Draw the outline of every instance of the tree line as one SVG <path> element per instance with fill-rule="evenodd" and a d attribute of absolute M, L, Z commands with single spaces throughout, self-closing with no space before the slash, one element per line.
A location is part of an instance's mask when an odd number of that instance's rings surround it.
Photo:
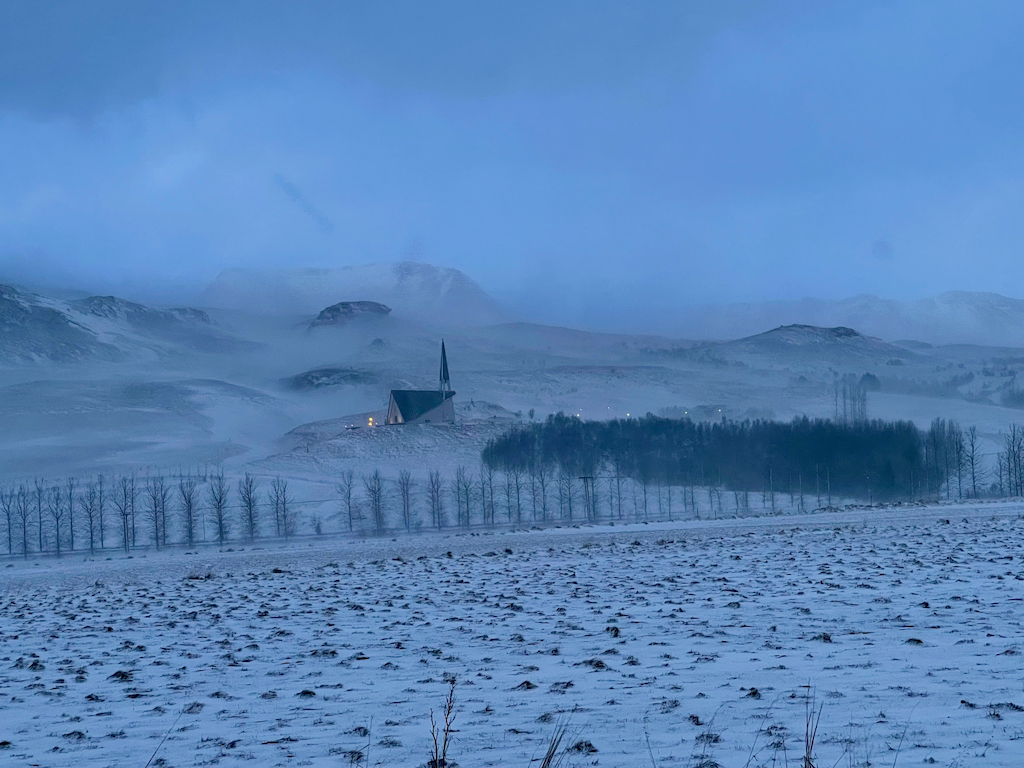
<path fill-rule="evenodd" d="M 7 554 L 53 553 L 59 556 L 69 552 L 81 551 L 93 553 L 116 546 L 127 552 L 142 546 L 158 549 L 179 543 L 191 547 L 200 541 L 214 541 L 223 546 L 229 539 L 236 526 L 244 540 L 251 541 L 271 533 L 262 526 L 270 522 L 275 536 L 287 538 L 295 534 L 298 521 L 295 501 L 286 479 L 275 477 L 264 492 L 260 479 L 247 473 L 236 484 L 237 503 L 232 503 L 232 486 L 222 473 L 206 477 L 182 476 L 168 478 L 160 475 L 142 477 L 134 473 L 108 479 L 101 475 L 81 484 L 75 477 L 51 483 L 42 478 L 0 489 L 0 523 L 4 528 Z"/>
<path fill-rule="evenodd" d="M 627 478 L 639 485 L 646 496 L 654 488 L 680 489 L 686 500 L 696 487 L 742 494 L 759 493 L 770 498 L 774 509 L 776 493 L 799 494 L 801 509 L 806 496 L 813 494 L 820 504 L 823 486 L 829 504 L 834 496 L 878 501 L 1018 495 L 1024 492 L 1021 463 L 1023 429 L 1012 424 L 994 466 L 983 455 L 981 439 L 975 426 L 964 429 L 954 420 L 936 419 L 925 433 L 908 421 L 866 420 L 858 407 L 855 419 L 850 417 L 851 407 L 839 420 L 797 418 L 790 422 L 756 421 L 710 423 L 658 417 L 597 422 L 557 414 L 540 423 L 519 426 L 488 443 L 483 452 L 484 463 L 493 469 L 532 476 L 549 475 L 580 479 L 591 477 Z"/>
<path fill-rule="evenodd" d="M 418 477 L 403 468 L 390 477 L 378 469 L 360 475 L 348 468 L 337 474 L 333 498 L 296 500 L 287 480 L 245 474 L 233 481 L 222 474 L 96 477 L 81 484 L 75 477 L 49 483 L 42 479 L 0 489 L 0 522 L 8 555 L 21 555 L 163 547 L 293 537 L 301 532 L 324 535 L 330 522 L 336 531 L 372 535 L 429 530 L 605 520 L 640 521 L 709 515 L 744 514 L 759 504 L 762 510 L 823 508 L 841 499 L 859 498 L 871 501 L 952 499 L 1024 495 L 1024 428 L 1011 424 L 993 461 L 982 452 L 982 441 L 976 427 L 962 428 L 957 421 L 936 419 L 924 433 L 909 422 L 809 420 L 706 423 L 655 417 L 594 423 L 559 414 L 541 422 L 518 426 L 486 444 L 478 467 L 459 465 L 447 473 L 435 468 Z M 301 507 L 331 504 L 333 513 L 300 515 Z"/>

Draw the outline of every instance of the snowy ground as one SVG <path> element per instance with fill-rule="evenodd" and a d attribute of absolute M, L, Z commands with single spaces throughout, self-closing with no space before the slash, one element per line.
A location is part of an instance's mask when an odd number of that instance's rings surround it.
<path fill-rule="evenodd" d="M 421 766 L 428 758 L 430 709 L 440 709 L 451 678 L 457 679 L 457 736 L 450 755 L 462 766 L 529 766 L 559 721 L 569 720 L 575 738 L 598 750 L 572 753 L 572 765 L 795 765 L 801 755 L 808 693 L 822 709 L 815 765 L 1019 766 L 1024 749 L 1024 568 L 1024 505 L 989 504 L 688 523 L 337 542 L 272 550 L 162 554 L 132 559 L 11 562 L 0 574 L 0 762 L 6 766 L 142 766 L 160 747 L 153 765 L 348 765 Z"/>

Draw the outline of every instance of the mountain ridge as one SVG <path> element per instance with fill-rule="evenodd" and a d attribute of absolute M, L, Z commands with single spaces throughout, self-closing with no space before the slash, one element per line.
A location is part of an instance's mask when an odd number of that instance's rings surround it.
<path fill-rule="evenodd" d="M 81 299 L 66 300 L 0 284 L 0 363 L 14 364 L 47 361 L 63 363 L 91 360 L 121 362 L 142 356 L 162 357 L 187 351 L 218 352 L 239 349 L 244 343 L 215 328 L 209 316 L 201 310 L 190 308 L 157 309 L 113 296 L 92 296 Z"/>
<path fill-rule="evenodd" d="M 496 301 L 461 270 L 416 262 L 402 261 L 327 268 L 304 268 L 273 270 L 232 269 L 221 272 L 200 295 L 200 303 L 206 306 L 228 309 L 245 310 L 257 304 L 268 314 L 316 314 L 324 308 L 341 302 L 370 301 L 390 306 L 396 315 L 436 325 L 482 325 L 500 322 L 507 318 Z"/>

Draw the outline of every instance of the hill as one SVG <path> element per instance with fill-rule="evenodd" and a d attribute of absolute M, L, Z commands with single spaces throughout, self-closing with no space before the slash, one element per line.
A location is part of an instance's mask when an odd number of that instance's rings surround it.
<path fill-rule="evenodd" d="M 766 332 L 734 341 L 711 345 L 715 350 L 729 357 L 738 358 L 749 356 L 759 356 L 773 363 L 784 364 L 798 363 L 840 365 L 861 364 L 883 364 L 891 360 L 901 360 L 919 357 L 916 353 L 863 334 L 850 328 L 842 326 L 828 328 L 802 324 L 795 324 L 776 328 Z"/>
<path fill-rule="evenodd" d="M 887 340 L 912 339 L 937 344 L 971 344 L 1024 347 L 1024 300 L 1012 298 L 993 293 L 949 292 L 930 298 L 906 301 L 885 299 L 870 295 L 862 295 L 840 300 L 805 299 L 793 301 L 694 307 L 681 310 L 681 331 L 692 337 L 727 339 L 751 335 L 764 328 L 800 324 L 828 327 L 844 326 L 858 329 L 862 333 Z"/>

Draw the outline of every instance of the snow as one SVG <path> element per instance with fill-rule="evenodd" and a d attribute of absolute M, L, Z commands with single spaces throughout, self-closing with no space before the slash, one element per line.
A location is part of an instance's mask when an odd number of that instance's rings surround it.
<path fill-rule="evenodd" d="M 140 765 L 156 751 L 161 765 L 188 766 L 249 759 L 256 765 L 345 766 L 358 750 L 374 765 L 423 765 L 428 758 L 430 709 L 440 710 L 452 675 L 457 681 L 457 737 L 450 756 L 463 766 L 528 766 L 560 720 L 599 751 L 572 755 L 572 764 L 622 766 L 718 764 L 729 766 L 798 763 L 809 693 L 821 711 L 816 765 L 1019 765 L 1024 732 L 1024 693 L 1021 686 L 1024 504 L 993 503 L 827 513 L 790 517 L 365 540 L 298 541 L 278 549 L 172 551 L 140 557 L 11 560 L 3 571 L 0 616 L 0 737 L 5 765 L 87 766 Z"/>

